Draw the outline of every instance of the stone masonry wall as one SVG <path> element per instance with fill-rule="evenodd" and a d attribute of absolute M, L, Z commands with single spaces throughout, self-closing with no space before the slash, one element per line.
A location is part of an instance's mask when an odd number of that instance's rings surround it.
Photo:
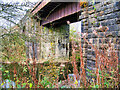
<path fill-rule="evenodd" d="M 68 60 L 69 52 L 68 48 L 69 44 L 69 25 L 62 25 L 62 26 L 55 28 L 48 28 L 44 27 L 44 30 L 43 28 L 41 33 L 42 33 L 41 39 L 42 38 L 40 42 L 41 42 L 41 59 L 47 60 L 54 59 L 55 59 L 54 61 L 60 62 L 64 62 L 67 58 Z"/>
<path fill-rule="evenodd" d="M 88 33 L 88 36 L 85 38 L 89 41 L 100 50 L 101 50 L 101 43 L 102 43 L 100 39 L 103 39 L 104 40 L 104 44 L 108 45 L 106 43 L 106 42 L 111 40 L 112 46 L 113 47 L 118 50 L 115 51 L 118 52 L 118 56 L 120 61 L 120 0 L 119 2 L 115 2 L 108 0 L 107 1 L 99 2 L 95 2 L 93 6 L 90 1 L 88 4 L 88 7 L 85 8 L 81 10 L 81 15 L 79 17 L 80 21 L 82 21 L 83 25 L 82 23 L 83 33 Z M 95 53 L 93 49 L 82 39 L 83 46 L 84 60 L 85 64 L 86 62 L 86 67 L 91 70 L 95 69 Z M 109 29 L 106 33 L 105 35 L 107 36 L 104 36 L 104 32 L 102 32 L 98 29 L 102 26 L 107 26 Z M 100 37 L 96 36 L 93 32 L 94 30 L 97 31 L 98 35 L 100 35 Z"/>

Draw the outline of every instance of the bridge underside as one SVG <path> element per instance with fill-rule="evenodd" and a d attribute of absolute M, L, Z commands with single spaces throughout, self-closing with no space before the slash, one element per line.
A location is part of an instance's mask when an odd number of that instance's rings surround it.
<path fill-rule="evenodd" d="M 49 26 L 51 25 L 55 26 L 59 25 L 58 26 L 62 24 L 66 24 L 66 21 L 74 22 L 78 20 L 78 17 L 80 13 L 79 14 L 80 9 L 81 11 L 80 4 L 79 2 L 63 2 L 65 3 L 59 2 L 44 2 L 46 3 L 41 2 L 32 12 L 33 15 L 36 15 L 40 17 L 41 19 L 41 25 L 46 26 L 50 27 Z"/>

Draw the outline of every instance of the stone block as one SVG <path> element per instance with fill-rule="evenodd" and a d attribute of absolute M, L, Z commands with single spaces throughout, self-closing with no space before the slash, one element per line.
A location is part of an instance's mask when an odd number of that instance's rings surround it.
<path fill-rule="evenodd" d="M 91 34 L 88 34 L 88 38 L 91 38 Z"/>
<path fill-rule="evenodd" d="M 109 26 L 109 31 L 119 31 L 119 26 L 117 25 L 113 25 Z"/>
<path fill-rule="evenodd" d="M 88 33 L 92 33 L 92 29 L 90 28 L 88 28 Z"/>
<path fill-rule="evenodd" d="M 94 60 L 95 60 L 95 57 L 92 55 L 87 55 L 87 59 Z"/>
<path fill-rule="evenodd" d="M 119 44 L 120 44 L 120 38 L 116 38 L 116 43 Z"/>
<path fill-rule="evenodd" d="M 102 38 L 99 38 L 99 43 L 102 43 Z"/>
<path fill-rule="evenodd" d="M 101 23 L 102 26 L 107 26 L 107 22 L 103 21 Z"/>
<path fill-rule="evenodd" d="M 110 32 L 107 34 L 106 35 L 107 38 L 112 38 L 116 36 L 111 32 Z"/>
<path fill-rule="evenodd" d="M 120 24 L 120 18 L 119 18 L 114 19 L 116 20 L 116 24 Z"/>
<path fill-rule="evenodd" d="M 88 11 L 88 14 L 91 14 L 95 12 L 94 8 L 93 10 Z"/>
<path fill-rule="evenodd" d="M 95 27 L 99 27 L 100 25 L 99 21 L 98 23 L 97 21 L 96 23 L 92 25 Z"/>
<path fill-rule="evenodd" d="M 88 30 L 84 29 L 83 32 L 83 33 L 87 33 Z"/>
<path fill-rule="evenodd" d="M 96 11 L 97 12 L 101 11 L 101 9 L 99 8 L 97 8 Z"/>
<path fill-rule="evenodd" d="M 118 45 L 118 50 L 120 50 L 120 45 Z"/>
<path fill-rule="evenodd" d="M 113 7 L 113 2 L 112 4 L 106 5 L 106 9 L 111 9 L 109 8 Z"/>
<path fill-rule="evenodd" d="M 118 47 L 116 43 L 114 46 L 115 49 L 118 49 Z"/>
<path fill-rule="evenodd" d="M 82 19 L 82 21 L 81 19 L 82 23 L 87 22 L 87 19 Z"/>
<path fill-rule="evenodd" d="M 120 10 L 120 7 L 113 7 L 112 10 L 113 8 L 113 12 Z"/>
<path fill-rule="evenodd" d="M 92 46 L 88 45 L 88 49 L 91 49 L 91 47 Z"/>
<path fill-rule="evenodd" d="M 97 43 L 97 39 L 95 37 L 93 40 L 93 44 L 96 44 Z"/>
<path fill-rule="evenodd" d="M 83 28 L 84 30 L 88 30 L 88 26 L 84 26 Z"/>
<path fill-rule="evenodd" d="M 103 15 L 104 16 L 99 16 L 98 15 L 97 20 L 100 21 L 107 19 L 107 16 Z"/>
<path fill-rule="evenodd" d="M 116 18 L 120 18 L 120 11 L 118 12 L 116 12 L 115 15 Z"/>
<path fill-rule="evenodd" d="M 114 25 L 116 23 L 116 19 L 112 19 L 107 21 L 107 26 Z"/>
<path fill-rule="evenodd" d="M 84 43 L 84 41 L 85 40 L 81 39 L 81 43 Z"/>
<path fill-rule="evenodd" d="M 94 34 L 92 34 L 91 37 L 94 38 L 98 38 L 98 36 Z"/>
<path fill-rule="evenodd" d="M 91 55 L 95 55 L 95 51 L 90 52 L 93 54 Z"/>
<path fill-rule="evenodd" d="M 83 24 L 87 26 L 88 24 L 88 22 L 86 22 Z"/>
<path fill-rule="evenodd" d="M 88 65 L 91 66 L 89 65 L 95 66 L 95 61 L 89 60 L 87 60 L 87 65 Z"/>
<path fill-rule="evenodd" d="M 93 65 L 88 66 L 87 64 L 87 69 L 91 70 L 95 69 L 92 67 L 89 67 Z"/>
<path fill-rule="evenodd" d="M 119 8 L 120 10 L 120 1 L 119 1 L 115 3 L 114 6 L 115 7 Z"/>
<path fill-rule="evenodd" d="M 106 9 L 104 12 L 105 15 L 110 13 L 113 12 L 113 9 Z"/>
<path fill-rule="evenodd" d="M 115 13 L 111 13 L 106 15 L 106 19 L 110 19 L 115 18 Z"/>
<path fill-rule="evenodd" d="M 88 2 L 88 7 L 92 6 L 92 2 Z"/>
<path fill-rule="evenodd" d="M 82 15 L 80 15 L 79 18 L 79 20 L 82 20 Z"/>
<path fill-rule="evenodd" d="M 87 54 L 91 55 L 91 51 L 87 51 Z"/>
<path fill-rule="evenodd" d="M 115 31 L 111 33 L 116 37 L 120 36 L 119 35 L 119 32 L 118 31 Z"/>
<path fill-rule="evenodd" d="M 109 42 L 109 38 L 105 38 L 105 43 L 108 43 Z"/>
<path fill-rule="evenodd" d="M 99 38 L 103 38 L 104 36 L 104 32 L 100 32 L 99 34 Z"/>

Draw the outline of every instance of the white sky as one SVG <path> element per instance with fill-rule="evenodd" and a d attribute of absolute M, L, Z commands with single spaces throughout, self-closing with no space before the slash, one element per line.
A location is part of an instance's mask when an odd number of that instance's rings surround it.
<path fill-rule="evenodd" d="M 12 3 L 10 2 L 15 3 L 17 2 L 22 3 L 28 1 L 33 2 L 37 2 L 42 0 L 0 0 L 0 3 Z M 9 22 L 4 19 L 0 17 L 0 26 L 4 26 L 2 25 L 8 26 Z M 21 19 L 24 15 L 20 17 Z M 16 22 L 18 22 L 17 20 Z"/>
<path fill-rule="evenodd" d="M 1 3 L 1 1 L 5 3 L 8 2 L 21 2 L 19 3 L 27 1 L 33 2 L 37 2 L 41 0 L 0 0 Z"/>

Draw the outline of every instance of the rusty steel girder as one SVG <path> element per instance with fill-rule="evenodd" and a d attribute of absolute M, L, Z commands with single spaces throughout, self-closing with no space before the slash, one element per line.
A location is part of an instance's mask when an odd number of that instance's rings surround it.
<path fill-rule="evenodd" d="M 59 7 L 55 9 L 57 10 L 53 10 L 52 13 L 48 14 L 48 16 L 43 17 L 46 19 L 42 20 L 41 24 L 44 25 L 45 25 L 54 21 L 59 20 L 63 18 L 78 12 L 81 10 L 80 3 L 81 2 L 70 2 L 72 3 L 68 2 L 66 5 L 62 5 Z M 40 5 L 38 5 L 38 7 L 34 10 L 32 12 L 33 16 L 34 15 L 38 12 L 43 8 L 45 8 L 43 7 L 50 8 L 45 6 L 49 3 L 51 2 L 44 2 L 45 1 L 43 0 L 43 2 L 42 1 Z M 65 2 L 60 3 L 62 4 Z M 45 12 L 46 11 L 42 12 L 45 13 Z M 51 3 L 54 4 L 56 3 Z"/>

